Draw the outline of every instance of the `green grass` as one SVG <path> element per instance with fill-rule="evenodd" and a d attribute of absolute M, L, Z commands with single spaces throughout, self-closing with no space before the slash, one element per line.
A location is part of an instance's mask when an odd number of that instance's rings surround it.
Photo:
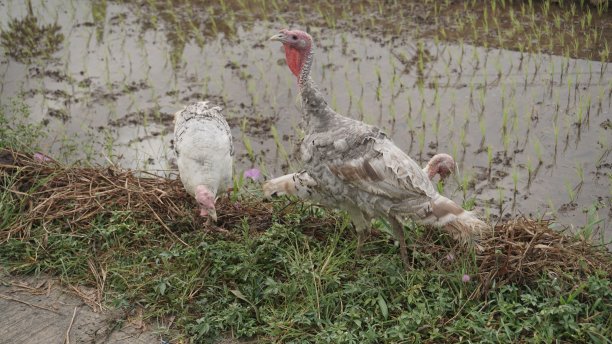
<path fill-rule="evenodd" d="M 22 151 L 32 152 L 36 150 L 39 142 L 44 138 L 44 132 L 41 124 L 33 124 L 28 122 L 29 113 L 29 109 L 25 103 L 19 99 L 11 99 L 8 104 L 0 101 L 0 148 L 9 147 Z M 19 120 L 9 120 L 9 118 L 19 118 Z M 9 114 L 14 115 L 9 117 Z"/>
<path fill-rule="evenodd" d="M 110 219 L 96 219 L 88 231 L 68 234 L 59 223 L 47 229 L 34 228 L 28 241 L 12 239 L 0 246 L 0 261 L 12 273 L 30 274 L 44 272 L 60 276 L 66 284 L 96 286 L 89 262 L 106 273 L 105 304 L 128 309 L 138 303 L 145 308 L 147 317 L 176 317 L 176 331 L 198 342 L 228 332 L 238 337 L 257 337 L 263 341 L 333 342 L 422 341 L 456 341 L 469 338 L 474 341 L 514 342 L 522 338 L 531 338 L 535 342 L 550 342 L 556 339 L 605 342 L 604 338 L 609 335 L 612 292 L 610 281 L 594 276 L 573 286 L 565 286 L 545 277 L 534 283 L 535 287 L 508 285 L 489 293 L 488 300 L 468 300 L 476 284 L 461 282 L 462 268 L 473 269 L 468 259 L 455 262 L 451 271 L 426 267 L 435 260 L 428 256 L 420 257 L 415 271 L 405 275 L 395 247 L 383 241 L 370 241 L 365 258 L 354 261 L 355 238 L 346 234 L 341 220 L 337 227 L 322 228 L 323 239 L 302 233 L 300 229 L 300 214 L 291 214 L 284 219 L 290 225 L 275 223 L 265 232 L 255 236 L 249 234 L 248 228 L 235 228 L 238 238 L 231 240 L 199 232 L 183 233 L 180 237 L 192 247 L 175 244 L 162 228 L 140 226 L 131 219 L 129 212 L 116 211 Z"/>
<path fill-rule="evenodd" d="M 188 231 L 179 225 L 170 227 L 187 245 L 175 242 L 168 232 L 156 224 L 142 225 L 130 211 L 117 209 L 108 216 L 95 217 L 89 227 L 73 230 L 61 221 L 31 228 L 25 241 L 15 236 L 0 243 L 0 265 L 10 274 L 51 274 L 59 277 L 64 284 L 99 287 L 104 276 L 103 304 L 128 311 L 138 306 L 144 308 L 145 317 L 151 321 L 174 318 L 174 324 L 165 337 L 195 342 L 213 342 L 220 337 L 252 338 L 262 342 L 366 343 L 385 342 L 520 342 L 550 343 L 555 341 L 607 343 L 612 336 L 612 287 L 610 279 L 595 275 L 588 278 L 557 279 L 553 274 L 545 274 L 525 285 L 507 285 L 493 288 L 482 298 L 474 297 L 478 283 L 473 255 L 456 253 L 452 259 L 436 256 L 416 247 L 414 271 L 405 274 L 397 249 L 385 235 L 367 241 L 362 258 L 354 258 L 356 238 L 346 216 L 302 203 L 286 211 L 287 200 L 273 202 L 273 222 L 266 231 L 254 232 L 246 215 L 240 224 L 231 229 L 231 237 L 198 231 Z M 6 176 L 1 179 L 0 233 L 2 238 L 24 207 L 8 190 L 15 181 Z M 11 147 L 29 137 L 35 128 L 7 123 L 2 112 L 0 122 L 4 124 L 0 147 Z M 261 202 L 248 191 L 236 195 L 242 203 Z M 325 219 L 328 224 L 314 229 L 307 225 L 312 216 Z M 408 237 L 410 242 L 423 235 L 423 228 L 409 229 Z M 445 235 L 436 232 L 432 239 L 437 242 L 445 242 Z M 471 282 L 461 282 L 464 273 L 472 276 Z M 25 107 L 12 107 L 3 111 L 25 111 Z"/>
<path fill-rule="evenodd" d="M 473 269 L 467 257 L 454 263 L 449 271 L 427 267 L 434 259 L 429 256 L 420 257 L 414 272 L 404 274 L 395 248 L 384 241 L 369 241 L 366 256 L 354 261 L 355 238 L 344 231 L 340 221 L 338 226 L 320 229 L 323 239 L 301 232 L 299 218 L 305 214 L 289 214 L 288 225 L 276 222 L 265 232 L 255 236 L 249 234 L 247 218 L 244 227 L 232 230 L 240 237 L 232 240 L 199 232 L 183 233 L 180 237 L 192 247 L 175 244 L 165 231 L 157 227 L 143 227 L 131 220 L 130 212 L 116 211 L 110 219 L 96 219 L 91 229 L 77 233 L 66 232 L 60 223 L 46 229 L 34 228 L 28 241 L 12 239 L 0 246 L 0 262 L 13 274 L 49 273 L 60 276 L 63 282 L 77 285 L 96 286 L 89 262 L 106 273 L 104 304 L 130 310 L 137 303 L 144 307 L 148 318 L 176 316 L 176 333 L 196 341 L 207 340 L 229 332 L 238 337 L 257 337 L 262 341 L 334 342 L 423 341 L 431 340 L 453 342 L 466 339 L 491 342 L 513 342 L 530 337 L 534 342 L 551 342 L 555 339 L 604 342 L 609 335 L 612 292 L 610 281 L 594 276 L 573 286 L 562 285 L 547 277 L 534 282 L 535 287 L 508 285 L 490 292 L 487 300 L 469 300 L 476 284 L 461 282 L 462 268 Z"/>

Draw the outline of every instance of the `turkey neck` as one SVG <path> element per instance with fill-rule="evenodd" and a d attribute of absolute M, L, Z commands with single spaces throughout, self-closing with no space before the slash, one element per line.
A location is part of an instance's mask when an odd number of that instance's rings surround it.
<path fill-rule="evenodd" d="M 328 105 L 325 99 L 319 90 L 316 84 L 310 75 L 311 68 L 314 54 L 313 49 L 311 48 L 303 65 L 298 80 L 298 87 L 302 99 L 303 117 L 306 123 L 308 131 L 313 131 L 319 128 L 327 127 L 330 121 L 335 115 L 333 111 Z"/>

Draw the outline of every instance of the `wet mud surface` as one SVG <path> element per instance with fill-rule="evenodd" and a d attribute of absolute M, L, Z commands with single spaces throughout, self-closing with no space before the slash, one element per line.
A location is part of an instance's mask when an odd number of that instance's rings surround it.
<path fill-rule="evenodd" d="M 317 43 L 313 74 L 332 107 L 340 113 L 384 128 L 401 148 L 423 165 L 434 153 L 445 152 L 455 156 L 461 173 L 445 186 L 445 192 L 455 200 L 475 204 L 477 211 L 493 220 L 517 215 L 554 218 L 561 224 L 579 227 L 599 219 L 598 230 L 611 232 L 611 175 L 612 67 L 605 48 L 612 30 L 612 20 L 608 11 L 599 16 L 596 6 L 560 9 L 556 5 L 537 2 L 537 13 L 524 10 L 523 2 L 513 2 L 508 8 L 468 7 L 454 0 L 445 5 L 416 2 L 378 8 L 374 3 L 357 3 L 351 12 L 338 7 L 294 7 L 276 2 L 211 4 L 201 1 L 154 2 L 154 6 L 129 2 L 56 0 L 40 2 L 4 1 L 0 4 L 0 28 L 7 34 L 0 48 L 0 99 L 4 107 L 20 96 L 32 108 L 27 121 L 47 126 L 42 149 L 48 154 L 67 162 L 106 163 L 107 159 L 124 167 L 150 169 L 169 175 L 174 162 L 171 147 L 173 113 L 191 102 L 206 99 L 222 105 L 233 132 L 237 152 L 236 173 L 258 166 L 268 178 L 299 169 L 294 149 L 301 132 L 296 82 L 286 67 L 280 46 L 266 40 L 281 27 L 308 28 Z M 37 28 L 31 30 L 43 44 L 24 46 L 11 30 L 18 24 Z"/>

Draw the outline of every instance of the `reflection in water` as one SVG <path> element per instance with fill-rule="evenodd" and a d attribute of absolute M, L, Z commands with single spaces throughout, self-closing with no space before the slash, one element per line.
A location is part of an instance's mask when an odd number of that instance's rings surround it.
<path fill-rule="evenodd" d="M 39 24 L 37 17 L 33 15 L 31 0 L 27 1 L 28 14 L 22 19 L 14 19 L 9 22 L 7 30 L 3 30 L 0 34 L 0 43 L 4 49 L 6 54 L 19 62 L 28 63 L 34 58 L 41 57 L 49 57 L 58 50 L 64 39 L 64 35 L 60 32 L 61 28 L 58 24 L 45 25 Z"/>
<path fill-rule="evenodd" d="M 590 208 L 609 228 L 610 180 L 610 138 L 612 75 L 609 63 L 472 46 L 467 44 L 444 44 L 434 40 L 382 35 L 375 31 L 342 29 L 340 20 L 331 26 L 322 17 L 309 28 L 316 40 L 317 53 L 312 72 L 332 107 L 341 113 L 383 127 L 400 147 L 423 164 L 433 153 L 446 152 L 454 156 L 462 173 L 444 190 L 458 202 L 476 203 L 477 209 L 495 219 L 506 215 L 555 216 L 563 223 L 583 224 Z M 51 0 L 44 6 L 33 4 L 40 21 L 57 19 L 61 27 L 56 33 L 67 37 L 55 60 L 31 67 L 6 59 L 0 62 L 0 102 L 23 93 L 32 110 L 31 121 L 47 123 L 48 137 L 44 143 L 50 155 L 70 161 L 89 159 L 104 163 L 107 159 L 129 168 L 171 169 L 173 157 L 170 148 L 172 114 L 190 102 L 207 99 L 223 105 L 236 141 L 236 173 L 256 167 L 269 177 L 300 168 L 293 154 L 300 131 L 300 116 L 295 101 L 296 85 L 277 46 L 268 44 L 265 39 L 287 23 L 269 22 L 265 10 L 249 1 L 225 1 L 225 8 L 202 1 L 152 1 L 153 8 L 114 1 L 78 2 L 66 7 L 67 0 Z M 13 1 L 6 14 L 0 14 L 1 26 L 32 13 L 22 2 Z M 291 9 L 299 18 L 299 9 Z M 66 13 L 55 8 L 68 8 Z"/>

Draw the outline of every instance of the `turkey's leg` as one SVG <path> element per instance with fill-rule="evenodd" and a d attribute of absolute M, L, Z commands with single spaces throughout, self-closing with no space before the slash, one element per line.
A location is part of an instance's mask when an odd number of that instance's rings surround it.
<path fill-rule="evenodd" d="M 360 258 L 362 253 L 362 248 L 364 243 L 366 239 L 366 233 L 365 228 L 356 228 L 357 234 L 357 245 L 355 253 L 355 258 Z"/>
<path fill-rule="evenodd" d="M 367 234 L 369 231 L 369 225 L 370 225 L 363 214 L 358 208 L 354 207 L 349 207 L 347 211 L 356 230 L 357 236 L 357 245 L 355 254 L 356 258 L 360 257 L 362 252 L 362 248 L 367 236 Z"/>
<path fill-rule="evenodd" d="M 404 266 L 405 271 L 410 271 L 412 267 L 411 266 L 408 255 L 407 248 L 404 235 L 403 226 L 397 219 L 393 217 L 389 217 L 389 220 L 392 226 L 395 238 L 395 239 L 399 241 L 400 253 Z"/>

